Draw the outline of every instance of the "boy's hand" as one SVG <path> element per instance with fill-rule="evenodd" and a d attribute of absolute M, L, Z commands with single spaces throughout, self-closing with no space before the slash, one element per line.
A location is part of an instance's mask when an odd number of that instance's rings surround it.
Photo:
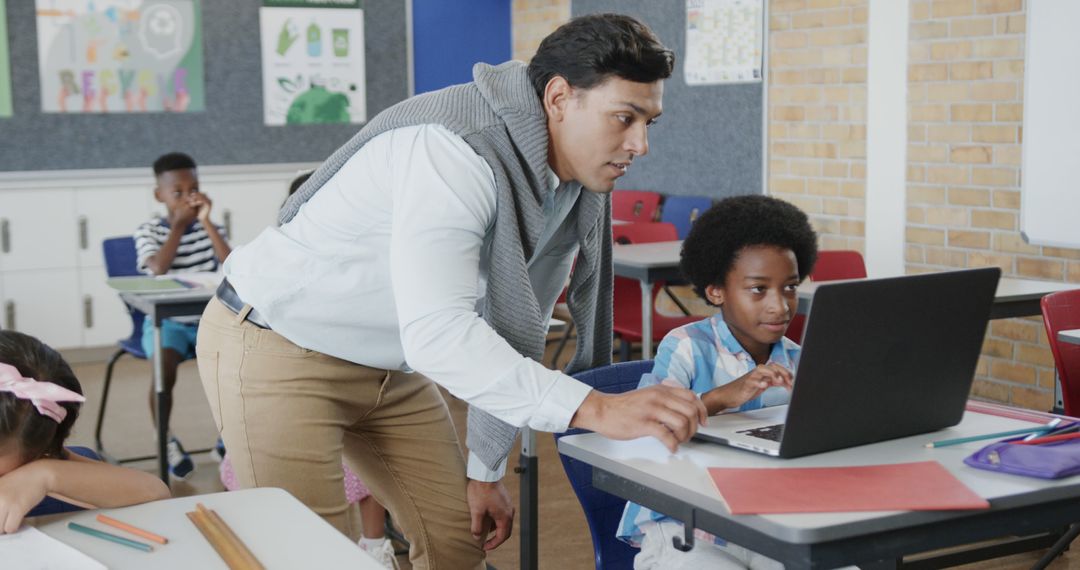
<path fill-rule="evenodd" d="M 793 376 L 790 371 L 775 363 L 770 363 L 763 365 L 759 365 L 745 375 L 729 383 L 706 392 L 702 397 L 711 415 L 726 409 L 736 408 L 759 396 L 767 389 L 774 386 L 779 386 L 790 390 L 793 385 Z"/>
<path fill-rule="evenodd" d="M 189 200 L 190 204 L 197 209 L 197 219 L 205 226 L 209 221 L 209 217 L 212 206 L 212 201 L 204 194 L 200 193 L 192 194 Z"/>
<path fill-rule="evenodd" d="M 45 473 L 31 462 L 15 469 L 0 477 L 0 534 L 13 533 L 19 529 L 26 514 L 35 506 L 45 498 L 48 492 L 48 485 Z"/>
<path fill-rule="evenodd" d="M 170 225 L 174 228 L 186 228 L 191 222 L 195 220 L 198 213 L 198 207 L 193 205 L 190 200 L 186 201 L 178 201 L 170 212 L 168 217 Z"/>
<path fill-rule="evenodd" d="M 621 440 L 632 439 L 644 436 L 654 436 L 673 452 L 677 451 L 678 445 L 689 440 L 696 432 L 699 425 L 705 425 L 707 418 L 706 409 L 695 393 L 685 388 L 660 384 L 620 394 L 605 394 L 594 390 L 587 396 L 571 420 L 570 427 L 589 429 L 613 439 Z"/>

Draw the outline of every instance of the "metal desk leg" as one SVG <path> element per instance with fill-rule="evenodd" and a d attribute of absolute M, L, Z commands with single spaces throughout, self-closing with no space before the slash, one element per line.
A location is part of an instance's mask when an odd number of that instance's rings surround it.
<path fill-rule="evenodd" d="M 171 398 L 171 394 L 166 394 L 164 388 L 164 381 L 161 327 L 163 319 L 158 315 L 157 307 L 155 307 L 153 318 L 154 351 L 153 358 L 153 379 L 157 412 L 157 448 L 160 478 L 169 486 L 168 466 L 166 449 L 167 439 L 167 428 L 169 420 L 167 412 Z"/>
<path fill-rule="evenodd" d="M 536 570 L 538 566 L 538 461 L 535 448 L 536 444 L 535 432 L 527 427 L 521 430 L 521 451 L 518 467 L 515 471 L 521 476 L 519 501 L 520 519 L 520 569 L 525 570 Z"/>
<path fill-rule="evenodd" d="M 651 357 L 652 349 L 652 284 L 646 281 L 640 281 L 642 294 L 642 360 L 647 360 Z"/>

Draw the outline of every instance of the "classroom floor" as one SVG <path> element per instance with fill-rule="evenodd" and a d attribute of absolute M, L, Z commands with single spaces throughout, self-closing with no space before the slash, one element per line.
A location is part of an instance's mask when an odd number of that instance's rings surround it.
<path fill-rule="evenodd" d="M 538 434 L 540 508 L 539 557 L 540 569 L 556 568 L 568 570 L 593 568 L 592 545 L 580 507 L 564 474 L 552 438 L 546 434 Z M 150 363 L 125 357 L 116 365 L 102 439 L 108 452 L 118 458 L 151 454 L 154 447 L 153 431 L 147 404 Z M 188 449 L 211 447 L 216 440 L 216 433 L 194 362 L 182 364 L 174 396 L 173 429 Z M 71 444 L 93 447 L 93 434 L 105 364 L 98 360 L 73 365 L 88 398 L 71 440 Z M 183 496 L 224 491 L 218 478 L 217 464 L 207 453 L 195 457 L 197 468 L 189 480 L 173 483 L 173 494 Z M 489 556 L 489 564 L 500 570 L 519 569 L 517 534 Z M 1043 553 L 1035 552 L 961 567 L 1008 570 L 1029 568 Z M 466 407 L 461 401 L 447 397 L 460 438 L 463 442 Z M 1080 568 L 1080 549 L 1074 549 L 1052 563 L 1050 569 Z M 518 496 L 518 477 L 509 469 L 505 483 L 516 505 Z M 568 361 L 574 348 L 572 342 L 563 353 L 562 360 Z M 157 468 L 149 461 L 134 466 L 152 471 Z M 406 556 L 399 556 L 403 568 L 410 568 Z M 515 465 L 518 452 L 516 446 L 511 455 Z M 553 348 L 552 343 L 549 347 L 549 359 Z"/>

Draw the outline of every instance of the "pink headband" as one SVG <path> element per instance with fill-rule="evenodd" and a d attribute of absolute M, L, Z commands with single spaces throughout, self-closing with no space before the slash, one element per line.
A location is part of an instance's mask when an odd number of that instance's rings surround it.
<path fill-rule="evenodd" d="M 73 391 L 53 383 L 23 377 L 16 367 L 0 362 L 0 392 L 10 392 L 17 398 L 31 401 L 39 413 L 61 423 L 67 415 L 67 410 L 57 402 L 85 402 L 85 397 Z"/>

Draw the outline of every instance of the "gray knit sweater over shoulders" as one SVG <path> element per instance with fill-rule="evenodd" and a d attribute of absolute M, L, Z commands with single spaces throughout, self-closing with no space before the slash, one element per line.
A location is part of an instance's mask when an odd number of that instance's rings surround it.
<path fill-rule="evenodd" d="M 410 98 L 378 114 L 362 130 L 324 162 L 283 207 L 279 221 L 286 224 L 299 210 L 367 141 L 388 130 L 422 124 L 439 124 L 460 136 L 492 169 L 496 184 L 496 217 L 485 300 L 481 316 L 517 351 L 540 362 L 544 353 L 547 319 L 541 312 L 526 269 L 544 225 L 543 195 L 547 187 L 548 136 L 545 111 L 527 76 L 524 63 L 509 62 L 496 66 L 476 64 L 473 82 Z M 570 215 L 581 248 L 566 297 L 578 331 L 577 351 L 567 369 L 568 374 L 611 362 L 612 294 L 610 196 L 584 190 Z M 496 469 L 509 452 L 518 429 L 470 406 L 467 445 L 489 468 Z"/>

